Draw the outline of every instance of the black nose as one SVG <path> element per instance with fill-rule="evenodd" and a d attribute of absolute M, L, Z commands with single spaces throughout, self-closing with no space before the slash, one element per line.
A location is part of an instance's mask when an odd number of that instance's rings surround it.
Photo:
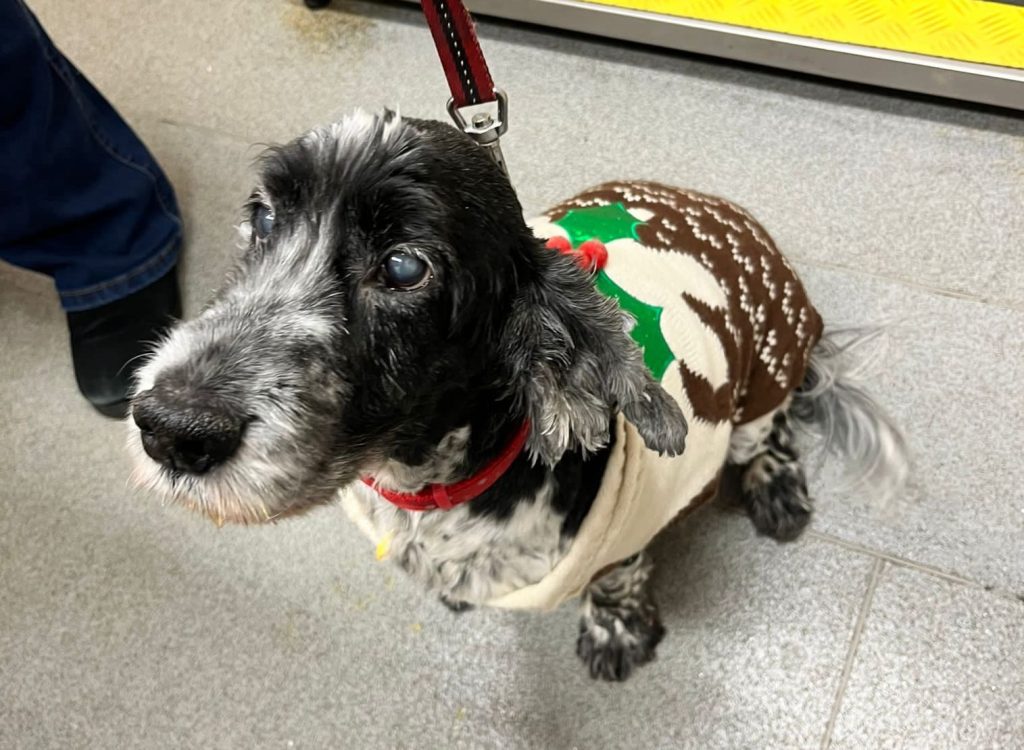
<path fill-rule="evenodd" d="M 245 423 L 222 407 L 198 403 L 195 399 L 183 405 L 178 398 L 154 388 L 139 395 L 132 403 L 133 418 L 140 431 L 142 444 L 147 455 L 170 469 L 196 474 L 204 473 L 228 460 L 236 451 L 240 443 Z"/>

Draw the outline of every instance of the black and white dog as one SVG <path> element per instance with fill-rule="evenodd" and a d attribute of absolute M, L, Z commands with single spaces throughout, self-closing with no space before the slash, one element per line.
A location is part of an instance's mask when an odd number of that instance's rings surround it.
<path fill-rule="evenodd" d="M 623 247 L 650 230 L 650 242 L 677 242 L 684 229 L 708 248 L 674 262 L 687 278 L 716 274 L 715 246 L 752 270 L 798 334 L 789 350 L 766 355 L 782 334 L 768 326 L 774 308 L 754 305 L 747 277 L 707 290 L 737 307 L 690 299 L 688 308 L 663 313 L 684 328 L 691 314 L 722 336 L 757 341 L 753 359 L 726 341 L 720 360 L 732 374 L 725 380 L 679 356 L 685 400 L 655 376 L 614 303 L 570 254 L 554 252 L 527 226 L 509 181 L 472 141 L 449 126 L 387 114 L 353 116 L 266 152 L 241 231 L 248 248 L 236 272 L 200 316 L 174 329 L 138 374 L 130 438 L 138 482 L 222 522 L 265 522 L 335 499 L 345 489 L 347 508 L 395 561 L 454 609 L 496 600 L 541 581 L 563 562 L 590 517 L 618 441 L 633 431 L 660 462 L 686 468 L 709 491 L 727 459 L 743 466 L 743 497 L 760 531 L 784 538 L 796 536 L 809 519 L 810 505 L 790 430 L 792 421 L 823 426 L 827 443 L 853 449 L 854 459 L 870 469 L 900 474 L 900 438 L 865 395 L 841 379 L 842 350 L 831 337 L 819 340 L 807 310 L 795 306 L 798 281 L 774 282 L 769 273 L 792 273 L 751 217 L 722 201 L 652 186 L 618 189 L 632 224 Z M 577 650 L 594 676 L 620 680 L 651 657 L 663 632 L 648 586 L 652 563 L 641 547 L 592 572 L 582 590 L 583 614 Z M 381 493 L 422 495 L 426 488 L 449 487 L 484 473 L 490 483 L 462 505 L 418 511 L 388 501 Z M 761 366 L 779 395 L 771 409 L 741 418 L 741 404 L 756 400 L 753 366 Z M 675 214 L 631 208 L 630 201 L 655 197 L 675 206 Z M 766 247 L 760 266 L 738 252 L 743 241 Z M 610 204 L 597 194 L 573 206 Z M 741 322 L 728 310 L 750 312 Z"/>

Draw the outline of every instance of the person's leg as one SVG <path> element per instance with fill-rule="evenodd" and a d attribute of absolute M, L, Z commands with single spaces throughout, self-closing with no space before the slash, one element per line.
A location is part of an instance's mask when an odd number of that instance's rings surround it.
<path fill-rule="evenodd" d="M 0 259 L 54 277 L 62 305 L 68 313 L 78 383 L 87 397 L 100 408 L 123 401 L 131 367 L 125 362 L 141 352 L 140 339 L 153 339 L 168 315 L 179 314 L 174 272 L 181 239 L 181 224 L 172 189 L 152 156 L 122 119 L 87 80 L 59 52 L 21 0 L 0 0 L 0 69 L 6 84 L 0 100 L 0 199 Z"/>

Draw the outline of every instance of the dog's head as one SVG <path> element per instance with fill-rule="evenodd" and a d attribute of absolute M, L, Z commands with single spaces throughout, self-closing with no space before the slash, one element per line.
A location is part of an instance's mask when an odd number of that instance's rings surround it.
<path fill-rule="evenodd" d="M 266 152 L 241 231 L 248 247 L 239 266 L 202 315 L 174 329 L 138 373 L 130 436 L 140 481 L 222 520 L 258 521 L 331 499 L 338 488 L 392 460 L 413 465 L 484 404 L 532 421 L 529 449 L 537 459 L 553 465 L 568 448 L 595 450 L 607 441 L 611 413 L 620 409 L 655 451 L 681 452 L 687 427 L 677 406 L 650 376 L 613 303 L 596 292 L 590 279 L 568 258 L 543 247 L 527 228 L 508 180 L 473 141 L 449 126 L 385 115 L 357 115 Z"/>

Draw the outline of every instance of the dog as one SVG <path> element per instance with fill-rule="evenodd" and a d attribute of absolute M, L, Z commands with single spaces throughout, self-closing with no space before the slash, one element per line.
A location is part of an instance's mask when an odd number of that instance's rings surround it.
<path fill-rule="evenodd" d="M 793 431 L 803 426 L 865 473 L 898 478 L 905 472 L 902 439 L 893 424 L 843 370 L 851 342 L 827 333 L 792 268 L 754 218 L 728 201 L 652 183 L 610 183 L 572 198 L 528 226 L 508 179 L 474 142 L 451 126 L 386 113 L 359 113 L 268 150 L 259 162 L 259 179 L 239 228 L 246 251 L 233 275 L 198 317 L 173 329 L 139 370 L 128 426 L 137 482 L 223 523 L 271 522 L 337 499 L 387 558 L 393 560 L 456 612 L 478 604 L 548 610 L 578 594 L 583 604 L 576 650 L 593 677 L 621 681 L 653 657 L 664 632 L 649 586 L 653 565 L 646 547 L 658 530 L 713 496 L 725 465 L 739 466 L 742 501 L 760 533 L 791 540 L 808 524 L 812 509 Z"/>

